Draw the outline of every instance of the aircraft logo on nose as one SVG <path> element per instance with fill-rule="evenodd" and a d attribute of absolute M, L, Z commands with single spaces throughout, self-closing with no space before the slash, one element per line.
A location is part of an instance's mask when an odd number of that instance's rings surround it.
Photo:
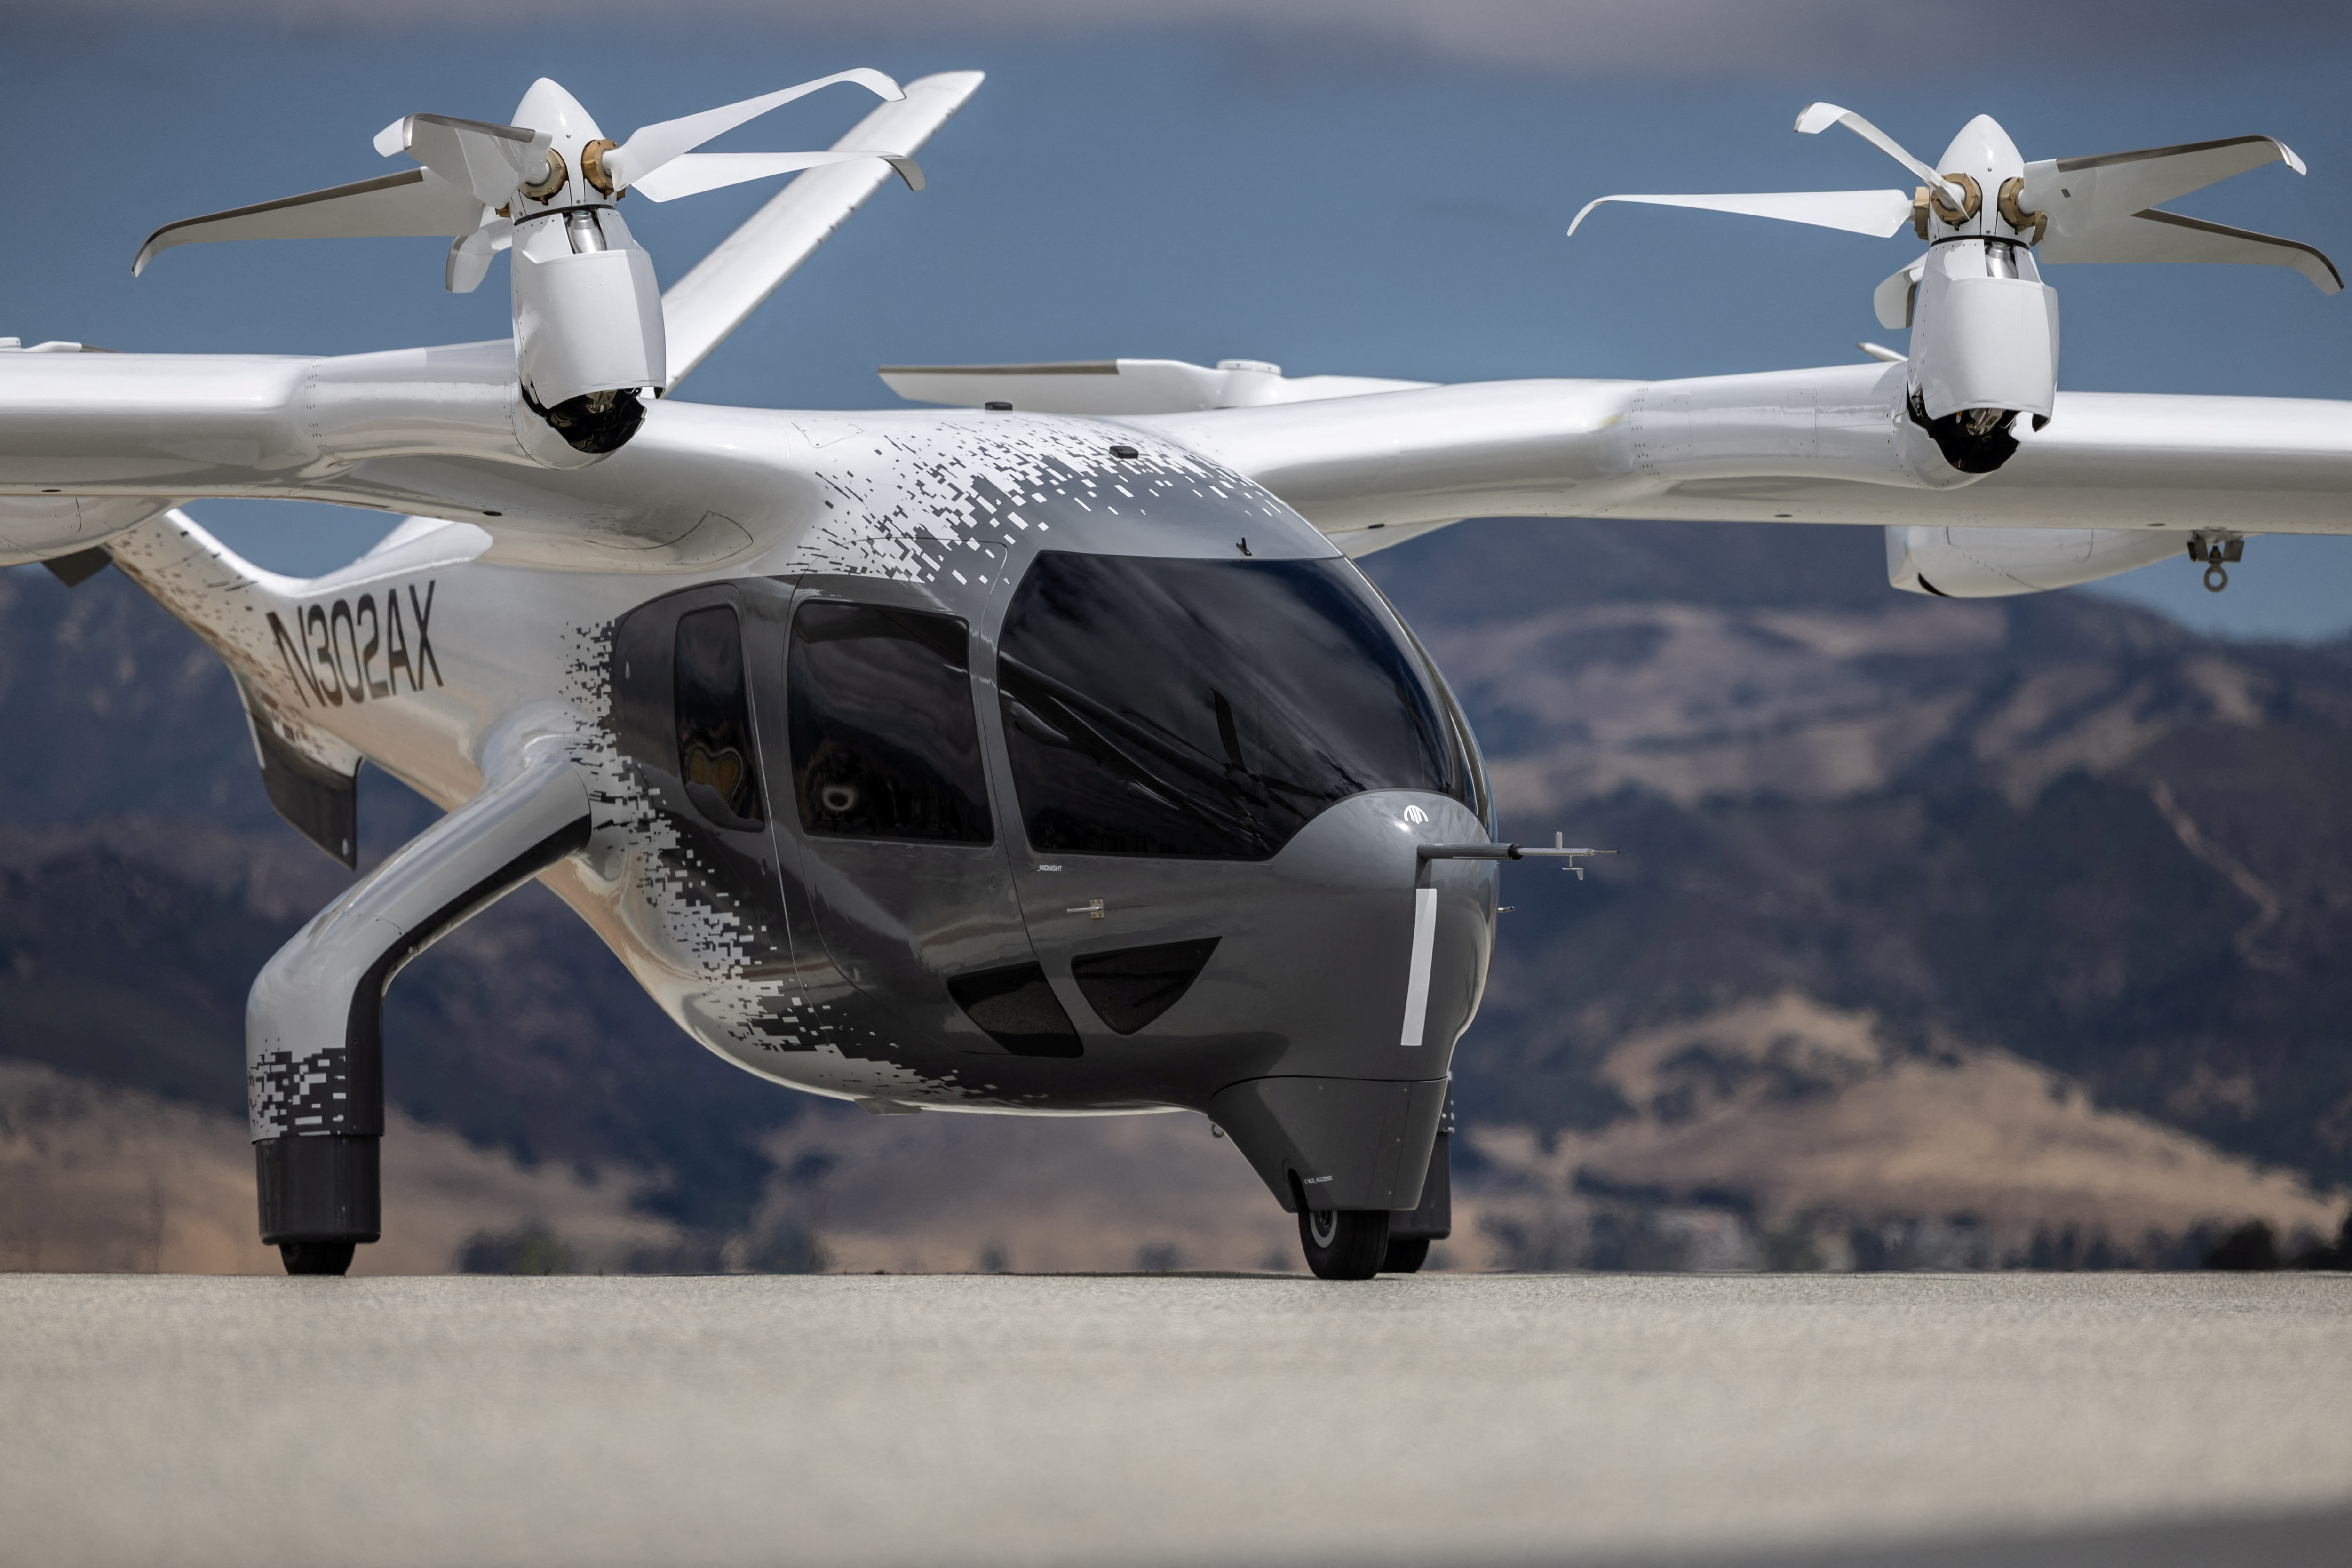
<path fill-rule="evenodd" d="M 1420 806 L 1408 805 L 1404 810 L 1404 819 L 1411 824 L 1425 824 L 1429 819 L 1428 815 Z"/>

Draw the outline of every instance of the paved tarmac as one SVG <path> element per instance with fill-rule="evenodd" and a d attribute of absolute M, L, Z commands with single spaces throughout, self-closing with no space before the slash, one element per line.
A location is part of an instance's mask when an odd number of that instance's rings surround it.
<path fill-rule="evenodd" d="M 275 1279 L 0 1275 L 0 1560 L 10 1563 L 911 1564 L 2160 1563 L 2352 1563 L 2352 1277 L 2015 1275 L 1755 1277 L 1426 1276 L 1344 1285 L 1272 1276 Z"/>

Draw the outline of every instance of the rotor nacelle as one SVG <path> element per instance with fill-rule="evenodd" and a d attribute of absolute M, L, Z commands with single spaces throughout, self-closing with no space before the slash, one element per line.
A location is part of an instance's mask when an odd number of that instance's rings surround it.
<path fill-rule="evenodd" d="M 1914 385 L 1931 420 L 1967 411 L 1988 410 L 2050 416 L 2053 406 L 2058 351 L 2056 296 L 2039 278 L 2032 254 L 2033 220 L 2022 214 L 2012 223 L 2016 193 L 2022 187 L 2022 160 L 2006 133 L 1988 116 L 1971 121 L 1940 160 L 1948 180 L 1962 184 L 1965 198 L 1957 211 L 1934 192 L 1927 203 L 1931 244 L 1921 278 L 1923 332 L 1913 339 Z"/>
<path fill-rule="evenodd" d="M 625 143 L 607 139 L 587 110 L 559 84 L 542 78 L 528 90 L 509 124 L 415 113 L 392 123 L 373 139 L 380 155 L 407 154 L 418 166 L 400 174 L 166 226 L 142 247 L 134 274 L 162 249 L 186 243 L 240 238 L 451 235 L 444 284 L 453 293 L 478 288 L 498 250 L 511 250 L 517 409 L 514 436 L 530 459 L 566 468 L 617 451 L 643 423 L 646 395 L 658 395 L 671 381 L 661 292 L 651 259 L 619 214 L 617 203 L 634 188 L 656 202 L 824 164 L 882 158 L 915 190 L 922 187 L 921 171 L 904 154 L 840 149 L 798 153 L 696 154 L 692 149 L 782 104 L 835 83 L 853 82 L 888 100 L 906 96 L 888 76 L 861 68 L 700 113 L 640 127 Z"/>
<path fill-rule="evenodd" d="M 1878 286 L 1874 300 L 1883 326 L 1911 329 L 1906 411 L 1959 473 L 1980 474 L 1998 468 L 2016 448 L 2011 430 L 2020 416 L 2045 424 L 2055 411 L 2060 320 L 2055 292 L 2041 280 L 2039 262 L 2184 260 L 2291 266 L 2329 294 L 2343 287 L 2333 264 L 2314 247 L 2157 210 L 2158 204 L 2268 162 L 2284 162 L 2300 174 L 2304 164 L 2282 142 L 2257 136 L 2080 159 L 2026 163 L 2007 132 L 1988 115 L 1970 120 L 1934 167 L 1919 161 L 1868 121 L 1834 104 L 1815 103 L 1801 113 L 1794 129 L 1808 135 L 1842 124 L 1906 166 L 1922 182 L 1907 196 L 1900 190 L 1684 195 L 1612 195 L 1587 204 L 1569 232 L 1604 202 L 1624 201 L 1767 216 L 1890 238 L 1906 226 L 1929 249 Z"/>
<path fill-rule="evenodd" d="M 626 192 L 604 166 L 604 156 L 617 150 L 579 102 L 555 82 L 542 78 L 528 92 L 514 115 L 517 123 L 549 134 L 544 166 L 516 188 L 509 214 L 512 307 L 519 385 L 530 410 L 577 450 L 609 452 L 626 441 L 643 419 L 642 394 L 658 395 L 669 383 L 660 288 L 650 257 L 633 237 L 616 204 Z"/>

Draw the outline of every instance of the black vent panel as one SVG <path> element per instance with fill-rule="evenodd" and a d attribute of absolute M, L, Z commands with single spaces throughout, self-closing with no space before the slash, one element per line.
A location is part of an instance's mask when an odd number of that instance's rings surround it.
<path fill-rule="evenodd" d="M 961 974 L 947 982 L 951 996 L 974 1023 L 1010 1053 L 1033 1057 L 1074 1058 L 1083 1055 L 1081 1039 L 1039 964 L 1034 963 Z"/>
<path fill-rule="evenodd" d="M 1118 1034 L 1131 1035 L 1149 1025 L 1180 1000 L 1203 969 L 1221 939 L 1210 939 L 1132 948 L 1074 958 L 1072 973 L 1087 1002 Z"/>

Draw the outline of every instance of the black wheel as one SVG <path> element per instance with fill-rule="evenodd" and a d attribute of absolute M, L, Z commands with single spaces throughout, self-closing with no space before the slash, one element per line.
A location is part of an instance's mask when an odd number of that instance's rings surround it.
<path fill-rule="evenodd" d="M 1387 1241 L 1380 1271 L 1389 1273 L 1409 1273 L 1420 1271 L 1425 1262 L 1431 1243 L 1429 1237 L 1411 1239 L 1396 1238 Z"/>
<path fill-rule="evenodd" d="M 341 1276 L 346 1274 L 353 1259 L 356 1244 L 349 1242 L 287 1242 L 278 1247 L 288 1275 L 319 1275 Z"/>
<path fill-rule="evenodd" d="M 1359 1211 L 1300 1209 L 1299 1226 L 1304 1251 L 1310 1269 L 1317 1277 L 1331 1279 L 1369 1279 L 1379 1271 L 1388 1247 L 1389 1210 Z"/>

